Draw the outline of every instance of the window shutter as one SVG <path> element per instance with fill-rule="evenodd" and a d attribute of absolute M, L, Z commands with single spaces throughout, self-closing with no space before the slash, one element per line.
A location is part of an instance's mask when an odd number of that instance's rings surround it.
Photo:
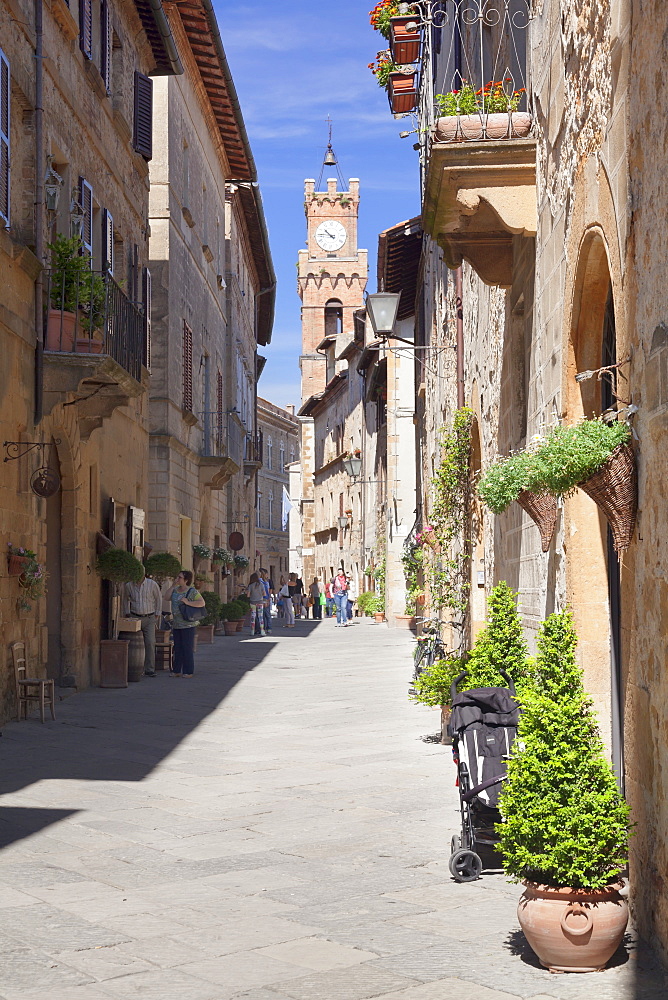
<path fill-rule="evenodd" d="M 145 322 L 145 352 L 144 363 L 146 368 L 150 371 L 151 367 L 151 315 L 152 293 L 152 278 L 150 270 L 146 266 L 143 270 L 143 299 Z"/>
<path fill-rule="evenodd" d="M 0 49 L 0 217 L 8 227 L 10 222 L 10 74 L 9 63 Z"/>
<path fill-rule="evenodd" d="M 184 320 L 183 327 L 183 410 L 192 412 L 193 400 L 193 385 L 192 362 L 193 338 L 192 330 Z"/>
<path fill-rule="evenodd" d="M 79 0 L 79 42 L 80 48 L 87 59 L 92 59 L 92 54 L 93 17 L 92 8 L 92 0 Z"/>
<path fill-rule="evenodd" d="M 82 177 L 80 177 L 80 203 L 83 210 L 82 231 L 82 243 L 85 251 L 89 254 L 92 268 L 93 244 L 93 190 L 91 185 Z"/>
<path fill-rule="evenodd" d="M 148 160 L 152 159 L 152 80 L 135 70 L 134 112 L 134 125 L 133 148 Z"/>
<path fill-rule="evenodd" d="M 103 258 L 103 269 L 113 276 L 114 272 L 115 259 L 114 246 L 114 235 L 113 218 L 108 210 L 105 209 L 102 214 L 102 236 Z"/>
<path fill-rule="evenodd" d="M 112 40 L 111 14 L 108 0 L 101 0 L 100 13 L 101 56 L 100 61 L 100 71 L 107 90 L 109 93 L 111 82 L 111 62 Z"/>

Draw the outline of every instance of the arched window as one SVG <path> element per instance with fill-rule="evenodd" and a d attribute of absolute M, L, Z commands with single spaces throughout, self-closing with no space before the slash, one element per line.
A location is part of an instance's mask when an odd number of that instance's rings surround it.
<path fill-rule="evenodd" d="M 257 496 L 256 522 L 256 527 L 261 529 L 261 509 L 262 493 L 258 493 Z"/>
<path fill-rule="evenodd" d="M 285 443 L 283 439 L 281 439 L 279 448 L 280 456 L 280 466 L 279 468 L 281 472 L 284 470 L 285 464 Z"/>
<path fill-rule="evenodd" d="M 290 444 L 290 463 L 294 462 L 295 458 L 295 448 L 294 444 Z"/>
<path fill-rule="evenodd" d="M 337 336 L 342 333 L 343 315 L 343 307 L 341 301 L 337 299 L 329 299 L 325 305 L 325 336 Z"/>
<path fill-rule="evenodd" d="M 267 467 L 270 471 L 273 466 L 273 441 L 271 436 L 268 436 L 267 441 Z"/>
<path fill-rule="evenodd" d="M 274 499 L 273 495 L 273 491 L 270 491 L 268 495 L 268 526 L 269 530 L 273 530 L 273 503 Z"/>

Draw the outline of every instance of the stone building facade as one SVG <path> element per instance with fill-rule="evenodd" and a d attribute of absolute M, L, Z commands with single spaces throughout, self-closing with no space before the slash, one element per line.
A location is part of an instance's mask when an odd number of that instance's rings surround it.
<path fill-rule="evenodd" d="M 151 541 L 156 550 L 173 552 L 185 567 L 193 567 L 192 546 L 227 547 L 231 532 L 241 532 L 245 547 L 239 552 L 252 562 L 256 548 L 255 475 L 261 462 L 256 417 L 257 346 L 270 341 L 275 281 L 253 159 L 215 19 L 209 4 L 166 4 L 170 23 L 183 55 L 184 76 L 160 82 L 155 94 L 160 111 L 154 130 L 155 157 L 151 166 L 151 266 L 153 291 L 150 426 L 150 505 L 148 522 Z M 240 580 L 199 564 L 198 569 L 216 592 L 230 592 Z"/>
<path fill-rule="evenodd" d="M 290 497 L 288 466 L 299 461 L 299 422 L 294 414 L 258 396 L 257 403 L 257 421 L 260 438 L 262 464 L 257 473 L 256 538 L 254 568 L 266 567 L 277 589 L 281 575 L 287 579 L 289 571 L 289 536 L 288 525 L 283 526 L 283 495 L 284 489 Z"/>
<path fill-rule="evenodd" d="M 473 408 L 472 473 L 476 473 L 553 426 L 598 414 L 615 403 L 604 381 L 574 375 L 618 364 L 617 395 L 638 410 L 632 415 L 639 480 L 639 513 L 633 543 L 617 558 L 606 521 L 593 502 L 579 490 L 560 505 L 556 530 L 548 551 L 542 552 L 537 527 L 515 503 L 497 518 L 472 501 L 469 642 L 484 616 L 484 597 L 501 578 L 519 591 L 519 609 L 531 643 L 540 622 L 553 610 L 571 606 L 579 638 L 578 654 L 613 764 L 637 825 L 630 843 L 631 902 L 638 930 L 668 958 L 668 902 L 663 887 L 668 877 L 668 759 L 666 755 L 668 688 L 661 666 L 666 654 L 662 557 L 666 556 L 665 499 L 661 483 L 665 460 L 665 318 L 663 314 L 662 235 L 655 225 L 668 208 L 662 174 L 651 152 L 666 131 L 658 69 L 664 61 L 658 44 L 668 26 L 665 7 L 617 0 L 546 0 L 530 8 L 513 72 L 527 84 L 527 110 L 534 120 L 528 137 L 452 143 L 432 139 L 427 95 L 423 92 L 423 224 L 427 233 L 417 342 L 427 347 L 423 393 L 418 393 L 420 512 L 422 523 L 428 523 L 431 500 L 429 481 L 439 459 L 438 434 L 463 401 Z M 431 34 L 424 49 L 436 90 L 449 90 L 451 44 L 435 45 Z M 487 42 L 501 51 L 505 43 L 502 26 Z M 458 51 L 466 52 L 465 30 Z"/>
<path fill-rule="evenodd" d="M 105 3 L 102 17 L 94 17 L 89 0 L 72 7 L 59 1 L 43 8 L 41 31 L 32 3 L 1 4 L 0 68 L 2 120 L 0 147 L 0 281 L 3 291 L 0 313 L 0 429 L 6 457 L 0 488 L 0 544 L 31 548 L 48 573 L 46 594 L 22 609 L 17 578 L 0 572 L 0 641 L 3 648 L 0 717 L 15 714 L 14 679 L 9 650 L 12 641 L 25 640 L 31 672 L 54 678 L 60 686 L 83 688 L 99 679 L 99 640 L 108 636 L 112 624 L 104 588 L 95 574 L 96 541 L 100 531 L 123 547 L 142 552 L 148 496 L 148 422 L 145 318 L 148 252 L 148 183 L 152 77 L 181 72 L 178 54 L 161 5 Z M 51 282 L 49 243 L 59 236 L 78 236 L 91 256 L 105 318 L 85 326 L 85 312 L 66 310 Z M 61 486 L 47 499 L 34 494 L 30 482 L 39 466 L 59 476 Z M 60 316 L 70 311 L 75 332 L 63 340 Z"/>

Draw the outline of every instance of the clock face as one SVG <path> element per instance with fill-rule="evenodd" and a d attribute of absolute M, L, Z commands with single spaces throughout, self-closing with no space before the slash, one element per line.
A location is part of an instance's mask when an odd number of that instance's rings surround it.
<path fill-rule="evenodd" d="M 342 224 L 337 220 L 323 221 L 318 227 L 315 234 L 315 238 L 319 247 L 326 251 L 331 252 L 335 251 L 341 248 L 346 241 L 347 235 L 346 230 Z"/>

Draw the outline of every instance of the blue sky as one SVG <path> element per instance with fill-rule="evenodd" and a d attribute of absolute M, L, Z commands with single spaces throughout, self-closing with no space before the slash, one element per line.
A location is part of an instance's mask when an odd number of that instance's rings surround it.
<path fill-rule="evenodd" d="M 296 290 L 296 251 L 305 245 L 305 221 L 303 209 L 303 180 L 308 177 L 318 178 L 327 142 L 326 116 L 333 118 L 333 143 L 344 178 L 359 177 L 361 182 L 359 245 L 370 250 L 370 290 L 375 290 L 375 263 L 378 232 L 419 213 L 419 182 L 417 154 L 411 147 L 415 137 L 400 139 L 398 132 L 412 128 L 411 117 L 396 122 L 390 113 L 385 92 L 380 90 L 367 66 L 385 42 L 369 25 L 370 0 L 306 1 L 260 2 L 249 4 L 215 3 L 220 31 L 236 85 L 258 170 L 278 282 L 276 315 L 272 343 L 266 351 L 268 361 L 258 387 L 259 394 L 282 406 L 292 402 L 299 405 L 300 302 Z"/>

